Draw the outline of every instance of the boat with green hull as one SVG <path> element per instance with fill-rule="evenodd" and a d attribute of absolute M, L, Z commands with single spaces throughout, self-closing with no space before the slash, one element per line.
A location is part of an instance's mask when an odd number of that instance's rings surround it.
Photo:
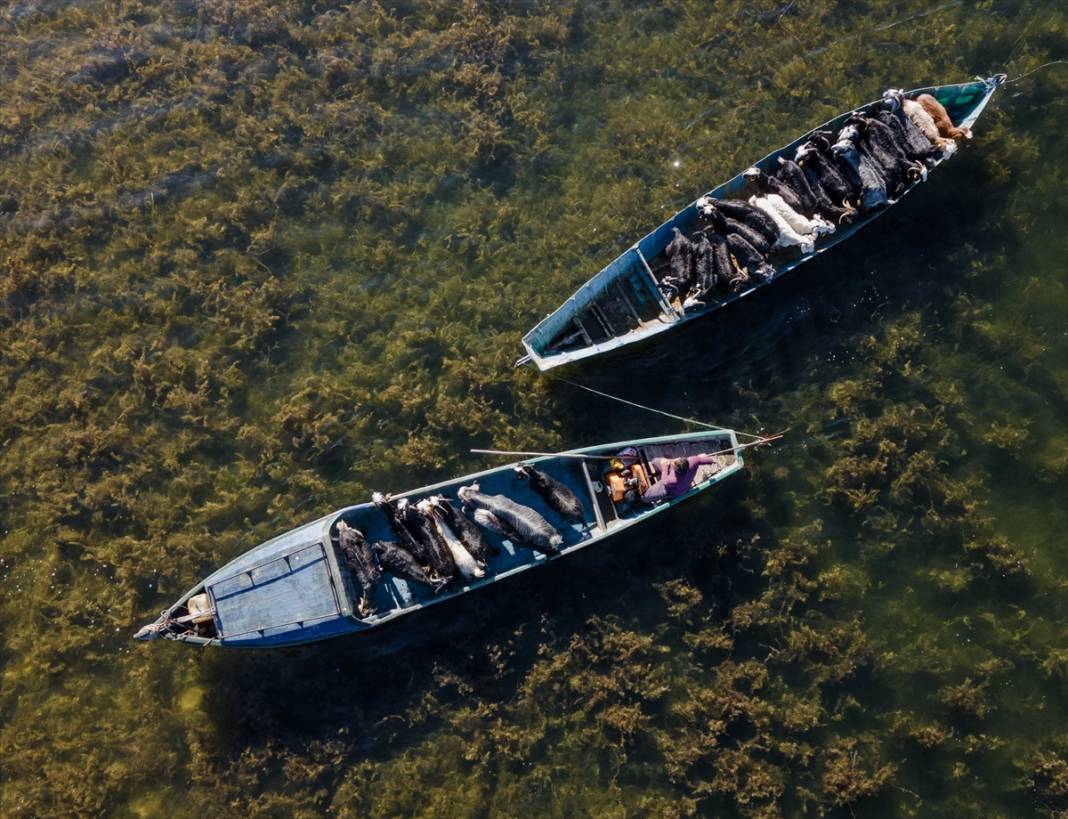
<path fill-rule="evenodd" d="M 890 209 L 884 206 L 860 215 L 853 223 L 817 240 L 813 251 L 796 256 L 797 251 L 775 251 L 768 260 L 775 273 L 721 299 L 692 310 L 666 299 L 659 278 L 668 264 L 664 254 L 676 228 L 688 235 L 699 222 L 698 198 L 632 245 L 526 334 L 521 341 L 526 353 L 516 363 L 517 367 L 532 361 L 541 371 L 590 358 L 658 336 L 688 322 L 717 311 L 749 295 L 848 238 Z M 904 94 L 909 98 L 928 93 L 938 100 L 958 127 L 970 129 L 1006 76 L 1001 74 L 972 82 L 915 89 Z M 837 131 L 852 114 L 867 114 L 884 105 L 882 99 L 841 114 L 766 156 L 754 165 L 766 173 L 774 173 L 780 157 L 792 158 L 798 147 L 819 131 Z M 748 182 L 741 173 L 703 195 L 723 199 L 742 196 Z M 891 205 L 920 184 L 921 180 L 913 181 Z M 932 169 L 949 157 L 945 156 L 932 162 Z"/>
<path fill-rule="evenodd" d="M 296 528 L 255 547 L 205 578 L 134 636 L 142 640 L 161 638 L 196 645 L 230 647 L 281 647 L 317 641 L 371 629 L 398 618 L 508 578 L 612 538 L 707 489 L 741 470 L 745 464 L 736 433 L 727 429 L 606 444 L 523 460 L 567 488 L 581 502 L 581 518 L 565 519 L 519 477 L 514 463 L 392 496 L 391 502 L 406 499 L 410 504 L 441 495 L 458 505 L 457 494 L 461 487 L 477 483 L 480 493 L 504 496 L 541 516 L 558 533 L 560 544 L 552 554 L 536 551 L 502 536 L 487 534 L 497 553 L 488 560 L 482 577 L 458 580 L 440 590 L 385 572 L 371 598 L 368 614 L 360 615 L 361 590 L 348 568 L 339 541 L 339 528 L 354 527 L 370 541 L 395 540 L 386 515 L 372 502 L 345 507 Z M 707 456 L 690 479 L 689 487 L 679 495 L 648 503 L 632 493 L 621 497 L 618 482 L 621 456 L 651 475 L 655 460 L 697 456 Z"/>

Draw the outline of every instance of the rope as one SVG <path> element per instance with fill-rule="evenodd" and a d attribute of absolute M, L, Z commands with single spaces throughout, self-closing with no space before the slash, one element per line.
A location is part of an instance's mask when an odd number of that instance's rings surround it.
<path fill-rule="evenodd" d="M 760 440 L 763 436 L 714 425 L 695 419 L 677 415 L 612 395 L 557 376 L 548 376 L 551 378 L 605 398 L 666 417 L 692 424 L 712 430 L 727 432 L 733 431 L 738 435 Z"/>
<path fill-rule="evenodd" d="M 1028 71 L 1021 75 L 1012 79 L 1006 80 L 1005 85 L 1011 84 L 1017 82 L 1042 69 L 1054 65 L 1068 63 L 1068 60 L 1062 59 L 1052 61 L 1048 62 Z"/>

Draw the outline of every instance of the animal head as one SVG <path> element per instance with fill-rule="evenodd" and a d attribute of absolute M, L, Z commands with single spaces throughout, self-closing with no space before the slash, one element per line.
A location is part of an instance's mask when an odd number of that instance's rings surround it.
<path fill-rule="evenodd" d="M 855 112 L 849 116 L 846 120 L 847 127 L 855 127 L 859 132 L 864 130 L 867 128 L 869 120 L 866 116 Z"/>
<path fill-rule="evenodd" d="M 521 463 L 522 464 L 517 464 L 513 467 L 518 479 L 529 479 L 533 474 L 533 469 L 529 464 Z"/>
<path fill-rule="evenodd" d="M 762 178 L 763 172 L 758 167 L 754 166 L 744 171 L 742 175 L 747 181 L 754 182 Z"/>
<path fill-rule="evenodd" d="M 382 493 L 375 491 L 372 495 L 372 502 L 376 505 L 381 505 L 386 503 L 386 497 Z"/>
<path fill-rule="evenodd" d="M 430 516 L 435 508 L 431 501 L 428 499 L 424 499 L 417 502 L 416 507 L 417 510 L 425 515 Z"/>
<path fill-rule="evenodd" d="M 838 138 L 838 143 L 847 142 L 852 143 L 859 139 L 860 131 L 856 124 L 848 124 L 839 131 Z"/>
<path fill-rule="evenodd" d="M 460 487 L 457 492 L 457 495 L 460 500 L 466 502 L 472 493 L 479 491 L 479 486 L 477 482 L 468 486 Z"/>
<path fill-rule="evenodd" d="M 350 542 L 361 543 L 365 542 L 365 538 L 362 532 L 358 529 L 352 527 L 343 520 L 339 520 L 337 524 L 337 530 L 339 539 L 343 542 Z"/>
<path fill-rule="evenodd" d="M 883 92 L 882 98 L 889 104 L 890 110 L 895 111 L 899 109 L 903 104 L 904 94 L 903 90 L 899 89 L 888 89 Z"/>
<path fill-rule="evenodd" d="M 802 164 L 812 156 L 817 150 L 816 145 L 810 140 L 800 145 L 795 152 L 795 161 L 800 164 Z"/>
<path fill-rule="evenodd" d="M 828 150 L 833 140 L 833 134 L 828 131 L 817 131 L 812 134 L 809 141 L 813 146 L 815 150 Z"/>
<path fill-rule="evenodd" d="M 409 500 L 406 498 L 401 498 L 396 504 L 397 509 L 402 512 L 406 511 L 409 505 Z"/>

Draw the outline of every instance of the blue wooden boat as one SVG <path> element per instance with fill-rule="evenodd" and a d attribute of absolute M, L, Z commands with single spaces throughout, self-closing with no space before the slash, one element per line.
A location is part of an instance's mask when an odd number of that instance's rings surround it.
<path fill-rule="evenodd" d="M 483 578 L 449 586 L 436 594 L 430 587 L 385 573 L 372 599 L 372 614 L 358 616 L 359 590 L 337 547 L 339 521 L 361 530 L 369 541 L 396 540 L 383 513 L 371 502 L 346 507 L 278 536 L 254 548 L 212 573 L 135 635 L 140 640 L 162 638 L 198 645 L 232 647 L 279 647 L 306 643 L 371 629 L 402 616 L 505 579 L 608 539 L 707 489 L 745 466 L 736 434 L 726 429 L 602 445 L 524 460 L 569 487 L 582 502 L 583 521 L 567 523 L 515 474 L 515 463 L 393 496 L 413 503 L 436 494 L 454 498 L 459 487 L 477 482 L 484 494 L 502 494 L 540 513 L 564 538 L 556 554 L 548 556 L 490 534 L 489 539 L 499 547 L 499 553 L 490 559 Z M 714 463 L 700 467 L 687 493 L 654 504 L 613 500 L 611 459 L 627 447 L 635 447 L 644 463 L 656 457 L 676 458 L 698 454 L 713 454 Z"/>
<path fill-rule="evenodd" d="M 592 357 L 657 336 L 685 323 L 718 310 L 746 296 L 844 240 L 885 212 L 886 206 L 866 213 L 852 224 L 818 240 L 814 251 L 797 257 L 778 250 L 769 260 L 776 272 L 764 281 L 699 309 L 684 311 L 666 300 L 658 286 L 657 265 L 676 227 L 689 236 L 698 221 L 697 199 L 626 250 L 574 293 L 567 301 L 527 333 L 521 341 L 527 353 L 515 363 L 519 366 L 532 361 L 541 371 Z M 944 106 L 956 125 L 970 128 L 1006 77 L 1002 74 L 973 82 L 916 89 L 905 93 L 911 98 L 921 93 L 933 94 Z M 836 117 L 763 158 L 755 165 L 769 174 L 777 168 L 777 160 L 782 154 L 792 158 L 796 149 L 817 130 L 837 131 L 852 113 L 869 111 L 882 105 L 881 99 Z M 747 185 L 742 173 L 705 194 L 720 198 L 738 198 Z M 908 187 L 902 196 L 921 182 L 917 181 Z"/>

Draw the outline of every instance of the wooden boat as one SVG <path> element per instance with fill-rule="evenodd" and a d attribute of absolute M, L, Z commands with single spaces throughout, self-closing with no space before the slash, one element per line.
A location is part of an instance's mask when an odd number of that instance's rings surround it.
<path fill-rule="evenodd" d="M 682 324 L 718 310 L 764 286 L 849 237 L 889 209 L 884 207 L 868 212 L 852 223 L 817 241 L 815 251 L 798 257 L 787 251 L 776 251 L 769 260 L 776 272 L 765 280 L 697 310 L 685 310 L 666 300 L 659 287 L 658 269 L 667 266 L 663 253 L 676 227 L 689 236 L 698 220 L 697 199 L 634 244 L 576 291 L 563 305 L 528 332 L 522 339 L 526 354 L 515 363 L 518 367 L 532 360 L 541 371 L 592 357 L 657 336 Z M 1004 73 L 967 83 L 915 89 L 906 93 L 910 98 L 922 93 L 932 94 L 944 105 L 953 121 L 960 127 L 970 127 L 983 111 L 995 90 L 1005 81 Z M 755 165 L 770 174 L 783 154 L 793 159 L 795 150 L 817 130 L 837 131 L 851 114 L 879 108 L 881 99 L 836 117 L 763 158 Z M 705 194 L 720 198 L 737 198 L 747 186 L 742 173 Z M 921 182 L 913 182 L 901 196 Z"/>
<path fill-rule="evenodd" d="M 371 502 L 346 507 L 276 537 L 248 551 L 197 584 L 134 637 L 143 641 L 159 637 L 193 644 L 229 647 L 278 647 L 317 641 L 368 629 L 558 559 L 613 536 L 705 490 L 743 468 L 744 462 L 735 432 L 726 430 L 652 438 L 597 446 L 525 460 L 569 487 L 582 502 L 584 517 L 582 523 L 566 523 L 524 482 L 516 479 L 515 463 L 396 495 L 413 503 L 435 494 L 455 498 L 459 488 L 477 481 L 483 494 L 502 494 L 536 511 L 557 528 L 564 541 L 551 557 L 487 532 L 488 537 L 501 551 L 489 560 L 484 577 L 465 583 L 457 582 L 436 594 L 429 587 L 385 573 L 372 599 L 372 613 L 365 617 L 357 616 L 359 590 L 337 547 L 338 524 L 341 520 L 363 532 L 368 541 L 395 540 L 384 514 Z M 620 501 L 612 458 L 627 447 L 635 447 L 643 464 L 657 457 L 673 458 L 705 453 L 714 455 L 714 463 L 700 466 L 687 493 L 655 503 Z"/>

